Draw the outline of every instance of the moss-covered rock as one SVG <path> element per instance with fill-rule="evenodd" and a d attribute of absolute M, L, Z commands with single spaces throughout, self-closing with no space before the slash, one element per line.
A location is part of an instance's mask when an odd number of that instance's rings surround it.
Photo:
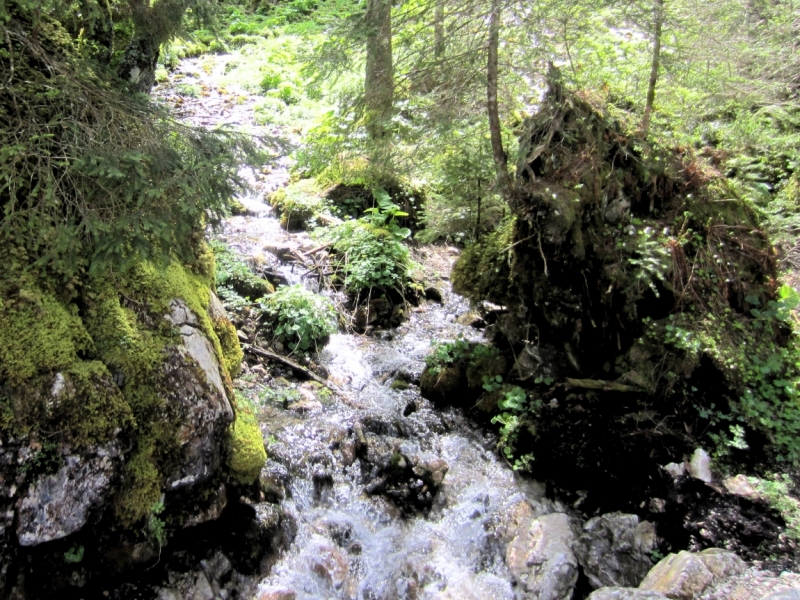
<path fill-rule="evenodd" d="M 248 485 L 254 483 L 258 478 L 267 458 L 263 437 L 252 407 L 241 395 L 237 400 L 237 416 L 235 422 L 231 424 L 229 429 L 230 449 L 229 465 L 232 476 L 236 482 L 242 485 Z"/>
<path fill-rule="evenodd" d="M 220 477 L 228 439 L 228 424 L 233 420 L 231 374 L 237 372 L 242 356 L 235 330 L 223 312 L 213 311 L 210 288 L 214 258 L 204 260 L 201 252 L 196 263 L 188 267 L 175 261 L 163 266 L 139 263 L 126 271 L 86 281 L 78 298 L 64 299 L 20 278 L 15 285 L 3 280 L 0 308 L 5 326 L 0 334 L 0 395 L 2 410 L 0 429 L 4 447 L 20 453 L 20 458 L 1 468 L 3 478 L 23 489 L 54 474 L 48 464 L 57 469 L 67 455 L 77 455 L 78 464 L 94 465 L 88 457 L 105 445 L 114 444 L 126 450 L 110 463 L 108 475 L 96 480 L 119 482 L 97 494 L 89 489 L 82 518 L 88 518 L 89 510 L 101 513 L 112 507 L 118 525 L 129 528 L 148 520 L 165 495 Z M 43 446 L 38 440 L 46 440 L 52 456 L 45 461 L 43 450 L 22 451 Z M 32 500 L 26 509 L 38 520 L 36 503 Z M 75 524 L 60 529 L 56 518 L 54 530 L 75 531 Z M 40 538 L 26 534 L 31 544 Z"/>
<path fill-rule="evenodd" d="M 289 231 L 305 230 L 313 219 L 325 211 L 327 204 L 321 195 L 319 187 L 314 179 L 305 179 L 293 183 L 268 195 L 267 202 L 277 211 L 282 226 Z"/>

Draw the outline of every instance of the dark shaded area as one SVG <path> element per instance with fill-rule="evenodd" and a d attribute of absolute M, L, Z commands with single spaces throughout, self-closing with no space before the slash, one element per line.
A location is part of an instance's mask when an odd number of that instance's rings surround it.
<path fill-rule="evenodd" d="M 207 578 L 223 585 L 238 573 L 245 575 L 257 575 L 266 573 L 281 551 L 292 542 L 297 531 L 292 518 L 284 514 L 278 506 L 264 503 L 253 505 L 243 502 L 234 502 L 226 507 L 219 519 L 175 532 L 168 544 L 160 547 L 158 542 L 143 535 L 138 539 L 116 536 L 112 533 L 105 539 L 85 533 L 20 551 L 18 570 L 25 573 L 26 599 L 52 599 L 70 597 L 135 599 L 155 598 L 153 587 L 168 586 L 168 576 L 200 570 L 207 571 L 221 561 L 229 565 L 215 573 L 206 573 Z"/>

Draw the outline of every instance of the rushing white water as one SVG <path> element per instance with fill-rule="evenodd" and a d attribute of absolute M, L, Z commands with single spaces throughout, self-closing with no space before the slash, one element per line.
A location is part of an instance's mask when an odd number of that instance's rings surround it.
<path fill-rule="evenodd" d="M 469 309 L 465 301 L 448 290 L 447 273 L 440 273 L 438 284 L 444 291 L 444 303 L 427 302 L 411 312 L 410 319 L 398 328 L 368 337 L 342 333 L 333 336 L 317 358 L 341 393 L 300 412 L 269 404 L 259 414 L 269 447 L 269 460 L 265 472 L 279 475 L 287 490 L 281 507 L 296 520 L 297 534 L 289 549 L 273 565 L 259 586 L 256 598 L 341 598 L 378 599 L 407 598 L 510 599 L 518 596 L 504 557 L 503 526 L 514 507 L 526 501 L 537 513 L 552 510 L 539 486 L 519 479 L 494 451 L 494 440 L 455 409 L 438 409 L 422 397 L 413 383 L 405 389 L 391 389 L 393 380 L 418 381 L 433 339 L 480 339 L 480 332 L 456 323 L 455 317 Z M 287 159 L 283 156 L 270 166 L 266 177 L 247 172 L 255 191 L 240 199 L 251 214 L 230 218 L 220 236 L 243 256 L 264 255 L 264 245 L 282 243 L 308 245 L 307 234 L 290 234 L 282 230 L 263 199 L 263 194 L 287 182 Z M 448 471 L 429 509 L 405 512 L 384 495 L 366 493 L 374 476 L 375 459 L 398 456 L 416 465 L 447 463 Z M 250 102 L 229 106 L 215 97 L 215 79 L 223 72 L 225 56 L 207 76 L 189 61 L 180 68 L 193 72 L 209 91 L 211 98 L 181 103 L 186 120 L 208 126 L 230 123 L 254 128 Z M 304 281 L 301 271 L 270 256 L 269 260 L 290 281 Z M 452 261 L 453 253 L 439 248 L 444 265 Z M 257 384 L 269 387 L 273 383 L 263 374 Z"/>

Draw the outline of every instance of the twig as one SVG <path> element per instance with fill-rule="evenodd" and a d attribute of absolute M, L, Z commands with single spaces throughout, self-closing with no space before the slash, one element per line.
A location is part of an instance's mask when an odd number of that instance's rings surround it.
<path fill-rule="evenodd" d="M 580 379 L 566 378 L 566 382 L 572 387 L 577 388 L 597 390 L 623 392 L 638 392 L 642 391 L 640 388 L 611 381 L 584 379 Z"/>
<path fill-rule="evenodd" d="M 260 357 L 265 358 L 279 362 L 289 367 L 294 370 L 302 373 L 307 377 L 327 387 L 338 394 L 339 390 L 334 386 L 314 373 L 309 369 L 287 358 L 252 345 L 248 344 L 242 345 L 244 351 Z"/>
<path fill-rule="evenodd" d="M 538 237 L 538 246 L 544 265 L 544 273 L 545 277 L 549 276 L 548 272 L 547 261 L 545 255 L 543 251 L 541 240 L 541 232 L 539 232 Z"/>
<path fill-rule="evenodd" d="M 323 244 L 312 249 L 306 252 L 300 253 L 299 252 L 299 256 L 304 257 L 308 257 L 329 247 L 333 244 L 329 242 L 330 243 Z"/>

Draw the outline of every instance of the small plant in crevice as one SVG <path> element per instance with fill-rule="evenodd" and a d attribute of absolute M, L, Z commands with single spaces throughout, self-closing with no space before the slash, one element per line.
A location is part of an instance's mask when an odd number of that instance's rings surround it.
<path fill-rule="evenodd" d="M 76 564 L 80 563 L 83 559 L 85 551 L 85 547 L 82 545 L 72 545 L 68 550 L 63 553 L 64 561 L 69 564 Z"/>
<path fill-rule="evenodd" d="M 493 417 L 491 422 L 500 426 L 499 432 L 500 436 L 498 446 L 505 459 L 509 462 L 514 470 L 530 470 L 534 459 L 533 453 L 519 453 L 518 448 L 519 436 L 526 430 L 530 435 L 535 436 L 536 428 L 531 416 L 537 414 L 541 407 L 541 400 L 529 398 L 525 390 L 516 385 L 502 384 L 502 378 L 497 376 L 493 378 L 485 380 L 484 389 L 490 392 L 500 392 L 500 397 L 497 402 L 497 406 L 500 412 Z"/>
<path fill-rule="evenodd" d="M 151 508 L 150 514 L 147 520 L 146 527 L 147 534 L 149 538 L 158 543 L 159 547 L 163 546 L 167 539 L 166 524 L 164 520 L 159 516 L 165 509 L 162 499 L 152 505 Z"/>
<path fill-rule="evenodd" d="M 263 315 L 270 327 L 275 338 L 291 347 L 293 352 L 298 350 L 305 351 L 312 349 L 337 330 L 338 326 L 336 310 L 330 300 L 323 296 L 314 293 L 297 284 L 278 288 L 275 293 L 264 300 L 261 304 Z"/>

